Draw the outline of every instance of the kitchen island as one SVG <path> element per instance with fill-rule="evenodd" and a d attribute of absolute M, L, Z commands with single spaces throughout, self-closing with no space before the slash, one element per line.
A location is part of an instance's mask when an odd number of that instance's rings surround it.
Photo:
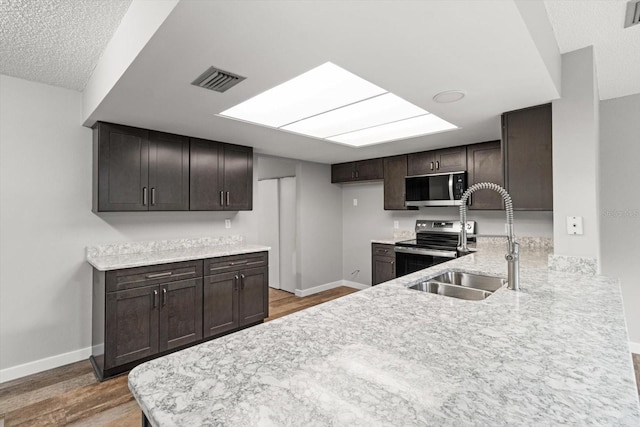
<path fill-rule="evenodd" d="M 527 250 L 521 254 L 521 292 L 501 288 L 484 301 L 467 301 L 406 289 L 410 285 L 450 269 L 505 276 L 504 246 L 482 248 L 478 252 L 213 341 L 208 342 L 137 366 L 129 375 L 129 386 L 150 423 L 155 426 L 225 425 L 230 426 L 275 425 L 315 426 L 336 425 L 609 425 L 640 426 L 640 414 L 619 286 L 616 279 L 549 271 L 546 252 Z"/>

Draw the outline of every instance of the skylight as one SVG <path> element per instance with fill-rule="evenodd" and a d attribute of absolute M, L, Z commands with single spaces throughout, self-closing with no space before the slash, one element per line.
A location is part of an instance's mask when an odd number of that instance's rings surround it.
<path fill-rule="evenodd" d="M 332 142 L 358 147 L 455 129 L 456 126 L 330 62 L 328 62 L 220 113 L 219 116 L 226 117 L 322 139 Z"/>

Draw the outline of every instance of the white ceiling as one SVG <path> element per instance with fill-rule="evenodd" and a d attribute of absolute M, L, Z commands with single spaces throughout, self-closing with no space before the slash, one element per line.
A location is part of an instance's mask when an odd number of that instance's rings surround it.
<path fill-rule="evenodd" d="M 514 1 L 392 1 L 275 1 L 181 1 L 86 122 L 103 120 L 252 146 L 259 153 L 330 163 L 398 154 L 500 138 L 500 113 L 547 102 L 559 96 L 532 28 L 532 16 L 525 15 L 531 4 Z M 214 116 L 219 112 L 327 61 L 334 63 L 461 127 L 459 130 L 356 149 Z M 0 0 L 1 73 L 79 90 L 83 88 L 105 46 L 132 0 Z M 545 0 L 545 7 L 562 53 L 594 44 L 601 96 L 605 99 L 640 92 L 640 26 L 622 30 L 625 0 Z M 211 65 L 248 77 L 223 95 L 192 86 L 190 82 Z M 462 89 L 468 94 L 460 103 L 436 104 L 431 98 L 440 91 Z"/>
<path fill-rule="evenodd" d="M 640 25 L 624 28 L 627 0 L 609 0 L 571 1 L 545 0 L 545 4 L 561 53 L 567 52 L 593 45 L 599 89 L 600 99 L 610 99 L 640 93 Z"/>
<path fill-rule="evenodd" d="M 501 112 L 549 102 L 558 96 L 558 91 L 514 1 L 221 1 L 201 2 L 181 1 L 176 7 L 88 120 L 103 120 L 251 146 L 261 153 L 327 163 L 361 159 L 499 139 Z M 215 116 L 229 107 L 328 61 L 332 62 L 458 126 L 459 130 L 356 149 Z M 248 78 L 221 95 L 189 84 L 211 65 Z M 431 99 L 436 93 L 453 89 L 463 89 L 468 95 L 459 103 L 437 104 Z"/>
<path fill-rule="evenodd" d="M 131 0 L 0 0 L 0 73 L 21 78 L 76 90 L 83 90 L 106 45 L 129 7 Z"/>

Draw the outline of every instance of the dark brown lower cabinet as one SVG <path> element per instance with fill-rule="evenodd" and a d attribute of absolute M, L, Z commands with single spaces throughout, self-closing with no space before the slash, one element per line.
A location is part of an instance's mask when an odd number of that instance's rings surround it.
<path fill-rule="evenodd" d="M 372 285 L 376 285 L 396 278 L 396 269 L 394 245 L 386 244 L 372 243 Z"/>
<path fill-rule="evenodd" d="M 268 252 L 259 252 L 240 255 L 108 271 L 94 270 L 93 279 L 92 363 L 98 379 L 102 380 L 124 373 L 142 362 L 235 330 L 260 323 L 268 316 Z"/>
<path fill-rule="evenodd" d="M 215 260 L 205 260 L 205 271 L 218 268 L 224 272 L 204 277 L 204 337 L 206 338 L 218 336 L 242 327 L 262 322 L 264 318 L 268 317 L 268 267 L 267 254 L 265 253 L 258 257 L 244 258 L 240 256 L 228 257 L 225 261 Z M 256 267 L 238 269 L 238 266 L 248 267 L 250 265 L 261 265 Z"/>

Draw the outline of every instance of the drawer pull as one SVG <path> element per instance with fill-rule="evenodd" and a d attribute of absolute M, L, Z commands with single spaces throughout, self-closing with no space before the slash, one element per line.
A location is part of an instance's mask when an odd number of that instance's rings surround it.
<path fill-rule="evenodd" d="M 232 266 L 245 264 L 249 261 L 245 260 L 241 260 L 243 261 L 231 262 L 230 265 Z"/>
<path fill-rule="evenodd" d="M 164 277 L 168 277 L 172 275 L 172 272 L 164 272 L 162 273 L 157 273 L 145 275 L 147 279 L 152 279 Z"/>

